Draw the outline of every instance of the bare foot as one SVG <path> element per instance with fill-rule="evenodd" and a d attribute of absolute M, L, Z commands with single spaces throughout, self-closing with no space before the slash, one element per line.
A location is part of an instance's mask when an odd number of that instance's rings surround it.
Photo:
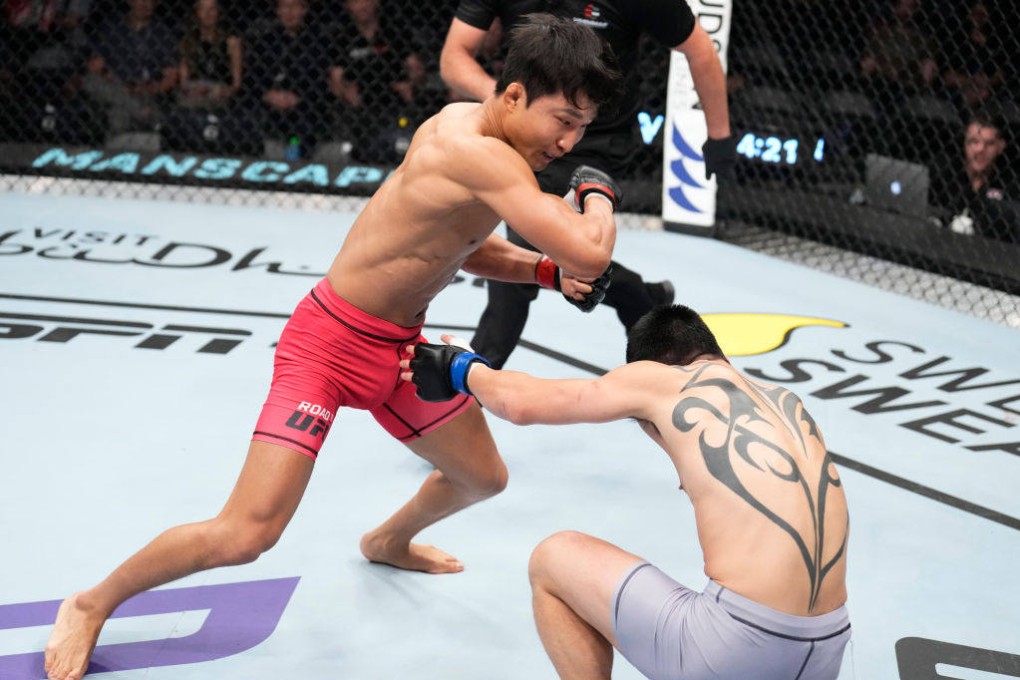
<path fill-rule="evenodd" d="M 464 568 L 463 564 L 454 557 L 431 545 L 396 543 L 384 536 L 369 533 L 363 536 L 360 543 L 361 552 L 369 561 L 387 564 L 398 568 L 425 572 L 434 574 L 462 572 Z"/>
<path fill-rule="evenodd" d="M 106 618 L 79 603 L 81 592 L 66 599 L 60 606 L 54 627 L 45 649 L 45 669 L 50 680 L 80 680 L 84 675 L 100 632 Z"/>

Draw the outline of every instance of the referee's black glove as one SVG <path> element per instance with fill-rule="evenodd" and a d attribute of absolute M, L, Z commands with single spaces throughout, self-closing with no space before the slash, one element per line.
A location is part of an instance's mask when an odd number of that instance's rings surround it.
<path fill-rule="evenodd" d="M 736 161 L 736 150 L 737 140 L 732 134 L 720 139 L 707 139 L 701 148 L 705 164 L 706 179 L 710 179 L 714 173 L 718 179 L 728 179 L 732 174 Z"/>

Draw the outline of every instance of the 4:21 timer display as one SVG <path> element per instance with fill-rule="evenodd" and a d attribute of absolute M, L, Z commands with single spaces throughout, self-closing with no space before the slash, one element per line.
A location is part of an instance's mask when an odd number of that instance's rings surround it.
<path fill-rule="evenodd" d="M 806 162 L 820 163 L 824 160 L 825 148 L 825 138 L 819 138 L 804 139 L 797 136 L 781 137 L 773 135 L 759 135 L 753 132 L 746 132 L 735 147 L 737 152 L 749 159 L 777 165 L 793 166 Z M 809 155 L 804 153 L 806 149 L 810 149 L 813 143 L 813 149 Z"/>

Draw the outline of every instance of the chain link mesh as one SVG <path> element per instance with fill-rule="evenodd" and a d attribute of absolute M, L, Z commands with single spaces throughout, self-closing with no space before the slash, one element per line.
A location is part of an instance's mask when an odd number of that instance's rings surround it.
<path fill-rule="evenodd" d="M 401 158 L 417 125 L 453 98 L 438 75 L 438 56 L 457 0 L 196 0 L 0 0 L 0 172 L 0 190 L 22 187 L 26 175 L 53 175 L 92 180 L 89 191 L 112 196 L 155 195 L 189 199 L 219 188 L 225 201 L 278 203 L 282 191 L 304 193 L 304 205 L 316 194 L 357 205 Z M 718 237 L 778 255 L 836 248 L 859 258 L 824 257 L 828 270 L 1009 323 L 1019 315 L 1020 249 L 1020 199 L 1017 170 L 1020 153 L 1020 48 L 1014 0 L 867 0 L 838 4 L 819 0 L 775 0 L 769 3 L 737 2 L 733 8 L 727 79 L 739 158 L 736 176 L 720 187 Z M 630 211 L 655 216 L 660 210 L 663 131 L 652 126 L 633 171 Z M 640 80 L 647 122 L 664 115 L 668 54 L 650 40 L 641 46 Z M 1007 294 L 994 296 L 1001 311 L 985 314 L 983 303 L 947 280 Z M 501 37 L 496 26 L 478 58 L 491 70 L 499 70 Z M 134 190 L 131 181 L 148 182 L 149 188 Z"/>
<path fill-rule="evenodd" d="M 852 259 L 822 257 L 830 271 L 1016 326 L 1020 305 L 1012 295 L 995 296 L 994 311 L 979 291 L 990 289 L 1015 295 L 1020 292 L 1020 193 L 1018 189 L 1020 50 L 1016 3 L 1009 0 L 966 0 L 942 4 L 927 0 L 867 0 L 851 3 L 831 3 L 820 0 L 777 0 L 769 3 L 739 3 L 734 10 L 728 78 L 732 117 L 739 140 L 738 180 L 720 192 L 721 211 L 733 224 L 721 237 L 783 256 L 800 250 L 806 263 L 817 246 L 838 247 L 863 256 Z M 771 239 L 761 239 L 761 227 L 773 233 Z M 968 286 L 951 285 L 944 276 Z"/>

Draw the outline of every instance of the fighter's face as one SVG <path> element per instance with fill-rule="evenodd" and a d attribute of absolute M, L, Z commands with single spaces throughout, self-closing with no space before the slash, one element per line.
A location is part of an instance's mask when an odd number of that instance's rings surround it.
<path fill-rule="evenodd" d="M 965 138 L 965 156 L 968 170 L 974 174 L 983 174 L 989 172 L 996 159 L 1004 149 L 1005 143 L 997 129 L 992 127 L 983 127 L 976 122 L 967 127 Z"/>
<path fill-rule="evenodd" d="M 586 97 L 581 97 L 576 106 L 559 92 L 558 94 L 542 96 L 529 102 L 525 93 L 511 113 L 512 131 L 510 142 L 536 172 L 545 168 L 554 160 L 569 152 L 581 139 L 587 127 L 595 117 L 596 110 Z"/>

